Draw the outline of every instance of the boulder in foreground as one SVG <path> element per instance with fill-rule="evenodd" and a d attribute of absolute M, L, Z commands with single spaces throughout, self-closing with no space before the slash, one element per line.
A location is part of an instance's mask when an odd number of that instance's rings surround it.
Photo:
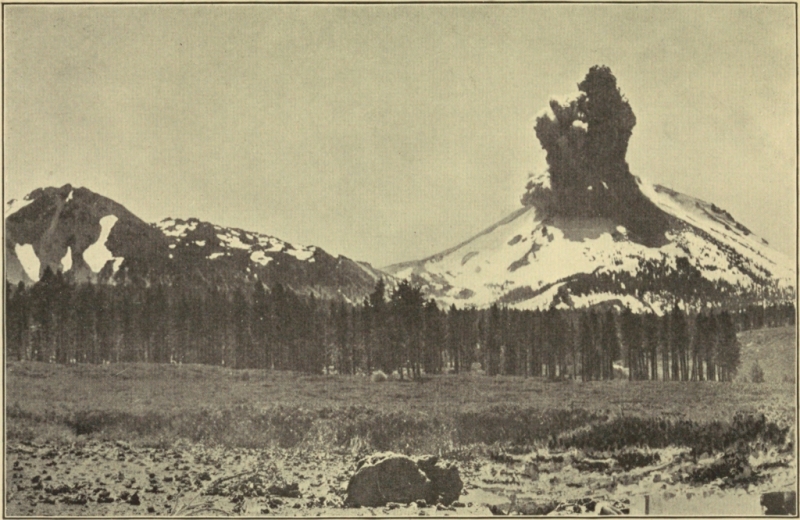
<path fill-rule="evenodd" d="M 392 502 L 405 504 L 423 500 L 428 504 L 439 502 L 448 505 L 459 497 L 463 486 L 456 465 L 439 462 L 436 457 L 423 457 L 417 459 L 390 452 L 372 454 L 358 462 L 356 471 L 349 481 L 345 505 L 351 507 L 380 507 Z"/>

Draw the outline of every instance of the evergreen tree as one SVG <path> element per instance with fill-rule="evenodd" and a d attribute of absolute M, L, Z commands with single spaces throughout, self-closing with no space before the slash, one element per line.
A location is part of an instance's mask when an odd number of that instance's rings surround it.
<path fill-rule="evenodd" d="M 659 377 L 658 374 L 658 357 L 659 335 L 659 317 L 650 311 L 643 317 L 643 335 L 644 347 L 647 353 L 650 367 L 649 376 L 651 380 L 657 381 Z"/>
<path fill-rule="evenodd" d="M 484 357 L 485 361 L 485 370 L 487 375 L 492 376 L 499 374 L 500 361 L 501 321 L 500 308 L 494 303 L 488 311 L 487 324 L 484 331 L 485 337 L 483 343 L 485 347 Z"/>
<path fill-rule="evenodd" d="M 579 345 L 581 360 L 581 376 L 583 381 L 587 381 L 593 379 L 593 371 L 592 367 L 594 346 L 594 332 L 589 314 L 585 312 L 580 314 L 579 323 Z"/>
<path fill-rule="evenodd" d="M 673 380 L 688 380 L 688 361 L 687 356 L 689 339 L 688 328 L 686 317 L 682 310 L 676 305 L 670 313 L 670 337 L 672 357 L 672 376 Z"/>
<path fill-rule="evenodd" d="M 437 305 L 434 300 L 429 300 L 424 306 L 424 368 L 427 374 L 437 374 L 442 372 L 442 353 L 446 340 L 446 336 L 444 323 Z"/>
<path fill-rule="evenodd" d="M 736 334 L 736 329 L 734 321 L 728 312 L 721 312 L 718 318 L 718 362 L 721 381 L 731 381 L 736 374 L 740 364 L 740 346 Z"/>
<path fill-rule="evenodd" d="M 602 355 L 602 375 L 603 379 L 614 379 L 613 363 L 620 357 L 620 349 L 619 340 L 616 327 L 616 314 L 610 309 L 606 312 L 602 327 L 601 345 Z"/>
<path fill-rule="evenodd" d="M 403 280 L 392 293 L 391 301 L 392 311 L 395 321 L 395 338 L 399 356 L 397 366 L 400 370 L 401 380 L 403 376 L 402 368 L 404 366 L 416 376 L 420 376 L 421 362 L 422 338 L 421 334 L 422 326 L 422 315 L 424 299 L 420 288 L 411 285 L 408 281 Z"/>
<path fill-rule="evenodd" d="M 23 282 L 20 282 L 16 289 L 10 282 L 6 282 L 6 321 L 7 325 L 6 334 L 6 352 L 9 357 L 19 360 L 26 359 L 26 344 L 25 340 L 28 327 L 28 295 Z"/>
<path fill-rule="evenodd" d="M 270 325 L 269 304 L 269 297 L 263 284 L 259 282 L 255 284 L 253 296 L 253 332 L 254 348 L 257 354 L 256 359 L 256 368 L 272 368 L 271 363 Z"/>

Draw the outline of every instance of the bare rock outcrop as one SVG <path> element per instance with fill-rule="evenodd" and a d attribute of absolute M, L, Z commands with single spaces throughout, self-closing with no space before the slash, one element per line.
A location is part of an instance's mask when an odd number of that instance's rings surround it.
<path fill-rule="evenodd" d="M 391 503 L 409 503 L 423 500 L 429 504 L 438 502 L 448 505 L 459 497 L 463 486 L 457 467 L 450 463 L 444 463 L 433 457 L 412 458 L 407 456 L 390 452 L 372 454 L 358 462 L 356 471 L 349 481 L 345 505 L 349 507 L 379 507 Z"/>

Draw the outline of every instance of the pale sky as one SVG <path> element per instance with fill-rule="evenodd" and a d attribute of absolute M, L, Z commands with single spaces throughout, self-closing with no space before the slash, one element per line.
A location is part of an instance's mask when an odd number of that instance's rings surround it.
<path fill-rule="evenodd" d="M 529 172 L 544 169 L 544 155 L 533 131 L 534 117 L 553 95 L 570 94 L 593 64 L 609 65 L 638 118 L 627 157 L 633 174 L 714 203 L 794 259 L 796 239 L 796 34 L 794 5 L 563 5 L 263 5 L 4 6 L 4 199 L 18 198 L 38 187 L 72 183 L 110 197 L 150 223 L 166 217 L 191 217 L 269 234 L 381 266 L 427 256 L 462 241 L 517 209 Z"/>

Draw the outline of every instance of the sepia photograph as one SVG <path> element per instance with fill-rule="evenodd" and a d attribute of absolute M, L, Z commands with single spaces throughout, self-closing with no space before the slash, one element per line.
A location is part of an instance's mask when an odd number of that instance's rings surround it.
<path fill-rule="evenodd" d="M 455 2 L 6 3 L 2 4 L 3 338 L 3 517 L 445 517 L 540 516 L 797 517 L 798 3 Z"/>

